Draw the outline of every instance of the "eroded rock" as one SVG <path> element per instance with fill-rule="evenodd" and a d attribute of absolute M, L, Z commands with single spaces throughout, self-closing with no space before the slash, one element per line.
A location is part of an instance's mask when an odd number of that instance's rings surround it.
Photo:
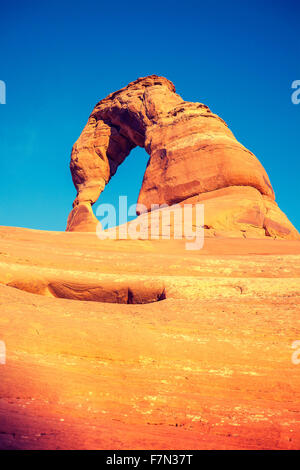
<path fill-rule="evenodd" d="M 228 232 L 233 231 L 239 236 L 268 236 L 292 239 L 299 239 L 299 234 L 275 203 L 274 192 L 267 174 L 265 170 L 255 155 L 238 142 L 223 120 L 215 114 L 204 104 L 184 101 L 175 91 L 174 85 L 166 78 L 153 75 L 137 80 L 99 102 L 95 107 L 81 135 L 73 147 L 70 166 L 73 180 L 77 193 L 67 225 L 67 231 L 95 231 L 97 223 L 91 208 L 119 166 L 135 146 L 143 146 L 150 156 L 137 203 L 143 205 L 145 211 L 151 211 L 151 206 L 165 204 L 171 205 L 187 201 L 202 202 L 205 207 L 205 224 L 213 230 Z"/>

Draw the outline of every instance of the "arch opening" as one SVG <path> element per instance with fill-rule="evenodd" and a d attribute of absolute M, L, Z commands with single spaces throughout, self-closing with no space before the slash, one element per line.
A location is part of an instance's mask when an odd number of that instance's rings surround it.
<path fill-rule="evenodd" d="M 145 171 L 150 158 L 144 148 L 138 146 L 133 148 L 129 154 L 117 168 L 114 174 L 106 185 L 93 207 L 94 207 L 94 212 L 98 220 L 100 220 L 100 218 L 97 214 L 99 206 L 109 204 L 114 207 L 116 215 L 115 223 L 108 223 L 102 228 L 105 229 L 111 228 L 122 224 L 124 215 L 119 212 L 123 209 L 120 205 L 120 197 L 126 196 L 127 210 L 132 206 L 136 206 Z M 127 214 L 127 221 L 133 220 L 136 217 L 135 212 L 131 211 L 131 215 Z"/>

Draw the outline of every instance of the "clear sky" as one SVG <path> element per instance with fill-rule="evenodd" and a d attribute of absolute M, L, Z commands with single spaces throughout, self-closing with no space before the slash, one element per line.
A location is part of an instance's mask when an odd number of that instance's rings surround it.
<path fill-rule="evenodd" d="M 0 3 L 0 80 L 5 81 L 7 89 L 6 105 L 0 104 L 0 224 L 50 230 L 64 230 L 75 193 L 69 170 L 70 152 L 96 102 L 139 77 L 154 74 L 166 76 L 175 84 L 177 92 L 186 100 L 203 102 L 224 119 L 239 140 L 259 158 L 270 177 L 279 206 L 300 230 L 299 190 L 300 157 L 300 105 L 291 104 L 292 82 L 300 78 L 300 0 L 178 1 L 125 2 L 117 0 L 111 1 L 13 1 Z M 113 178 L 98 201 L 115 203 L 119 194 L 128 194 L 130 204 L 136 202 L 147 160 L 146 151 L 135 148 Z"/>

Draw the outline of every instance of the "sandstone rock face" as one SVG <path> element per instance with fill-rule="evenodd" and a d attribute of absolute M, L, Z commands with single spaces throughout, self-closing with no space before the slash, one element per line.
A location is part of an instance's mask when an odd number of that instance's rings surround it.
<path fill-rule="evenodd" d="M 204 248 L 196 254 L 185 249 L 185 240 L 125 240 L 100 240 L 92 233 L 39 231 L 12 227 L 0 227 L 0 340 L 6 344 L 6 364 L 0 364 L 0 449 L 109 449 L 167 449 L 295 449 L 300 449 L 300 365 L 291 360 L 300 358 L 300 351 L 292 346 L 300 337 L 300 241 L 260 239 L 207 238 Z M 220 199 L 231 198 L 231 194 L 221 194 Z"/>
<path fill-rule="evenodd" d="M 70 166 L 74 184 L 77 190 L 77 196 L 73 204 L 74 208 L 68 219 L 67 231 L 95 231 L 98 222 L 93 214 L 91 208 L 110 179 L 116 172 L 118 167 L 135 146 L 143 146 L 150 156 L 137 203 L 145 207 L 137 213 L 152 211 L 152 205 L 192 203 L 202 202 L 205 207 L 205 224 L 213 235 L 232 232 L 239 236 L 267 236 L 292 239 L 299 239 L 299 234 L 275 203 L 274 192 L 267 174 L 255 155 L 238 142 L 223 120 L 211 112 L 205 104 L 186 102 L 176 93 L 174 85 L 166 78 L 153 75 L 135 81 L 99 102 L 95 107 L 80 137 L 73 147 Z"/>

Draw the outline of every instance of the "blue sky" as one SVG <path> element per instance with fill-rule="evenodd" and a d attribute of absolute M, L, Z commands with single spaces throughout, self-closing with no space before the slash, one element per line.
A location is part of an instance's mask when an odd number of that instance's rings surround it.
<path fill-rule="evenodd" d="M 279 206 L 300 230 L 299 189 L 300 157 L 300 105 L 291 104 L 292 82 L 300 79 L 299 24 L 300 5 L 298 0 L 271 0 L 195 2 L 187 0 L 179 3 L 166 1 L 139 2 L 63 1 L 42 2 L 30 1 L 1 2 L 0 27 L 1 52 L 0 79 L 7 83 L 7 105 L 0 105 L 0 224 L 50 230 L 64 230 L 75 193 L 69 170 L 70 152 L 97 101 L 139 77 L 151 74 L 163 75 L 173 81 L 179 94 L 186 100 L 203 102 L 224 119 L 239 140 L 259 158 L 269 174 Z M 146 152 L 142 149 L 134 149 L 100 197 L 99 202 L 116 203 L 119 194 L 127 194 L 131 205 L 136 202 L 147 160 Z"/>

